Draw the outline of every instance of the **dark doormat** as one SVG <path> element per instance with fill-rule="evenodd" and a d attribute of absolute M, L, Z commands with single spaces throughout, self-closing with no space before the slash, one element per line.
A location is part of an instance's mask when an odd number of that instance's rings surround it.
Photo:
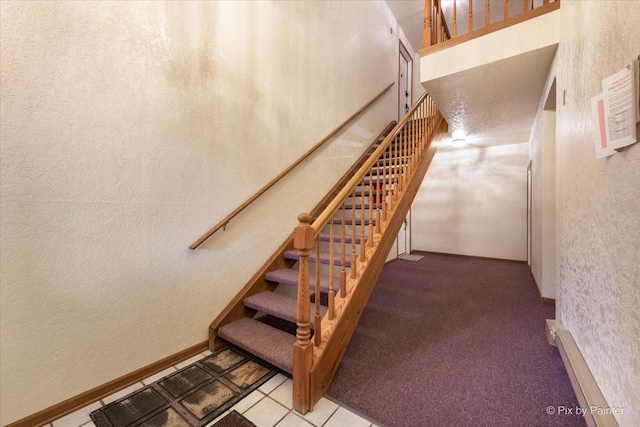
<path fill-rule="evenodd" d="M 226 347 L 166 377 L 91 413 L 91 417 L 97 427 L 129 427 L 137 426 L 160 427 L 199 427 L 204 426 L 216 418 L 277 373 L 278 369 L 234 347 Z M 231 426 L 254 425 L 250 424 L 227 424 Z"/>
<path fill-rule="evenodd" d="M 251 422 L 246 418 L 240 414 L 236 411 L 233 411 L 227 415 L 217 422 L 215 423 L 213 427 L 256 427 L 256 425 Z"/>

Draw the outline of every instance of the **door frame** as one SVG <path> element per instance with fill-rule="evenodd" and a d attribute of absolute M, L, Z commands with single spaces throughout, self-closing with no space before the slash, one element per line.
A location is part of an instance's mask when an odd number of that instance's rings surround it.
<path fill-rule="evenodd" d="M 400 85 L 401 77 L 401 64 L 403 60 L 407 62 L 407 90 L 408 94 L 407 105 L 411 108 L 413 101 L 413 58 L 400 39 L 399 44 L 398 69 L 398 113 L 400 113 L 400 108 L 406 95 L 402 93 L 401 83 Z M 404 116 L 399 114 L 398 121 Z"/>
<path fill-rule="evenodd" d="M 411 108 L 413 101 L 413 58 L 400 39 L 399 42 L 398 71 L 398 106 L 397 110 L 399 115 L 398 122 L 405 114 L 400 115 L 401 106 L 404 104 L 403 100 L 405 100 L 409 108 Z M 399 240 L 399 234 L 396 238 L 396 257 L 406 253 L 407 254 L 411 254 L 411 245 L 412 241 L 411 234 L 412 230 L 411 223 L 411 210 L 409 210 L 405 218 L 406 224 L 404 221 L 399 233 L 405 233 L 405 244 L 402 252 L 400 252 Z M 406 78 L 407 84 L 406 90 L 408 95 L 402 93 L 401 77 L 402 65 L 403 59 L 407 64 L 407 74 Z"/>

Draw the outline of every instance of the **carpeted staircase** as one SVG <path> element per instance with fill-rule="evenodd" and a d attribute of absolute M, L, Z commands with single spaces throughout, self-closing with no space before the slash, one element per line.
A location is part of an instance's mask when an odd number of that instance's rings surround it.
<path fill-rule="evenodd" d="M 399 123 L 390 123 L 352 167 L 327 194 L 311 212 L 298 215 L 299 224 L 290 236 L 210 325 L 210 348 L 214 350 L 230 342 L 290 374 L 293 378 L 293 404 L 295 409 L 304 414 L 320 399 L 330 383 L 394 241 L 438 146 L 432 143 L 446 131 L 447 125 L 431 98 L 425 93 Z"/>
<path fill-rule="evenodd" d="M 292 373 L 292 346 L 297 337 L 281 329 L 292 329 L 296 322 L 297 299 L 294 297 L 268 290 L 244 298 L 242 302 L 244 306 L 258 313 L 256 318 L 245 317 L 220 327 L 217 331 L 217 336 L 255 355 L 288 373 Z M 350 226 L 375 225 L 375 218 L 357 218 L 353 220 L 351 210 L 356 209 L 358 216 L 362 211 L 369 212 L 369 204 L 361 204 L 360 198 L 369 198 L 369 192 L 373 190 L 373 196 L 377 199 L 376 189 L 368 185 L 357 189 L 354 194 L 355 199 L 342 207 L 347 211 L 344 221 L 341 211 L 333 217 L 332 224 L 338 225 L 345 224 Z M 295 264 L 290 267 L 269 271 L 264 278 L 273 284 L 294 287 L 298 287 L 299 273 Z M 397 123 L 391 122 L 355 165 L 353 172 L 347 174 L 341 181 L 341 185 L 333 190 L 332 194 L 337 194 L 348 181 L 358 167 L 363 164 Z M 292 324 L 290 328 L 277 328 L 261 321 L 265 314 Z M 324 301 L 329 290 L 329 275 L 320 275 L 319 282 Z M 299 251 L 294 249 L 283 251 L 282 256 L 285 260 L 298 261 Z M 319 255 L 319 263 L 325 265 L 330 264 L 330 253 L 322 251 Z M 325 232 L 319 235 L 320 242 L 329 242 L 331 238 L 328 225 Z M 369 177 L 377 175 L 385 166 L 382 159 Z M 316 279 L 313 275 L 309 278 L 311 292 L 315 292 Z M 333 236 L 333 243 L 342 244 L 342 237 L 337 234 Z M 316 252 L 310 252 L 309 263 L 316 263 Z M 351 235 L 346 235 L 344 244 L 351 244 L 354 240 Z M 325 315 L 328 309 L 326 305 L 321 305 L 321 316 Z M 333 261 L 335 266 L 341 265 L 340 258 L 336 256 Z M 397 149 L 395 143 L 386 150 L 390 153 Z M 355 245 L 361 245 L 361 238 L 358 234 L 355 239 Z M 351 268 L 351 261 L 348 257 L 344 262 L 347 268 Z M 339 280 L 335 280 L 335 291 L 339 291 Z M 311 325 L 312 330 L 314 326 L 312 318 Z"/>

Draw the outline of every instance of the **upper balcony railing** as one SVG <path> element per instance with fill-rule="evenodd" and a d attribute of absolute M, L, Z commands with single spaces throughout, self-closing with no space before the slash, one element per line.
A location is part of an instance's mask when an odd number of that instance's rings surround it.
<path fill-rule="evenodd" d="M 558 9 L 560 5 L 560 0 L 425 0 L 423 42 L 423 48 L 420 52 L 421 57 L 434 52 L 496 31 Z"/>

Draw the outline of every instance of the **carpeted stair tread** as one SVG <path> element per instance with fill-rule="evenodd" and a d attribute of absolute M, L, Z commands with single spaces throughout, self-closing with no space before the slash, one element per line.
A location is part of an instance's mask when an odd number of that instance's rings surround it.
<path fill-rule="evenodd" d="M 264 292 L 258 293 L 244 299 L 243 303 L 245 306 L 296 324 L 297 299 L 295 298 L 269 291 Z M 320 305 L 321 316 L 324 316 L 328 308 Z M 312 329 L 314 326 L 314 320 L 312 315 L 311 324 Z"/>
<path fill-rule="evenodd" d="M 223 339 L 249 352 L 288 373 L 292 373 L 292 358 L 293 356 L 292 347 L 296 340 L 295 336 L 253 319 L 249 318 L 244 318 L 226 325 L 218 329 L 218 336 Z"/>
<path fill-rule="evenodd" d="M 318 237 L 319 240 L 324 242 L 328 242 L 332 239 L 329 233 L 321 233 Z M 336 242 L 341 243 L 342 241 L 341 235 L 337 233 L 335 233 L 333 237 L 333 241 Z M 346 234 L 345 237 L 345 243 L 349 243 L 350 244 L 352 242 L 352 238 L 351 234 Z M 355 240 L 356 244 L 360 244 L 360 236 L 358 235 Z"/>
<path fill-rule="evenodd" d="M 297 270 L 289 269 L 281 269 L 272 271 L 266 274 L 266 280 L 291 286 L 298 286 L 299 273 Z M 328 293 L 329 287 L 329 276 L 320 276 L 320 290 L 324 293 Z M 310 275 L 309 279 L 311 292 L 315 291 L 315 275 Z M 339 286 L 339 280 L 334 280 L 334 286 L 337 290 Z"/>
<path fill-rule="evenodd" d="M 296 249 L 284 252 L 284 259 L 297 260 L 299 259 L 299 251 Z M 320 252 L 320 264 L 330 264 L 330 254 L 326 252 Z M 309 256 L 309 262 L 316 262 L 316 257 L 315 250 L 312 250 Z M 341 259 L 339 255 L 334 255 L 334 265 L 340 265 Z M 350 258 L 345 259 L 345 266 L 350 268 Z"/>

